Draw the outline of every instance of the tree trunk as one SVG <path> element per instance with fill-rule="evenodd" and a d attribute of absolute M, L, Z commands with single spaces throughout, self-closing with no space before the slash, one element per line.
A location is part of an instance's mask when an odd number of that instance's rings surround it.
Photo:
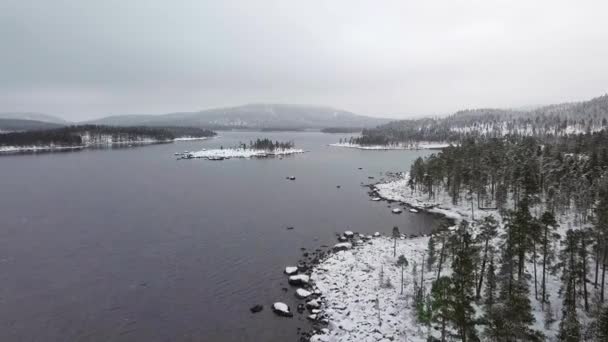
<path fill-rule="evenodd" d="M 489 239 L 486 239 L 485 243 L 484 252 L 481 269 L 479 277 L 479 280 L 476 293 L 476 299 L 479 300 L 481 292 L 484 274 L 485 272 L 485 268 L 487 257 L 487 253 L 488 249 Z"/>
<path fill-rule="evenodd" d="M 396 257 L 396 239 L 394 236 L 393 240 L 394 238 L 394 253 L 393 257 Z"/>
<path fill-rule="evenodd" d="M 599 238 L 597 244 L 596 256 L 595 273 L 594 288 L 597 289 L 599 272 L 599 260 L 601 256 L 601 252 L 602 252 L 599 241 Z"/>
<path fill-rule="evenodd" d="M 586 286 L 587 280 L 586 282 L 587 274 L 587 252 L 586 248 L 587 248 L 585 241 L 585 236 L 583 236 L 581 240 L 582 246 L 581 245 L 582 251 L 581 249 L 582 254 L 581 256 L 583 260 L 582 278 L 583 286 L 584 299 L 585 311 L 589 312 L 588 296 L 587 285 Z"/>
<path fill-rule="evenodd" d="M 548 225 L 545 227 L 543 245 L 543 263 L 542 268 L 543 266 L 542 275 L 542 285 L 541 283 L 542 291 L 542 299 L 541 304 L 543 309 L 544 309 L 544 305 L 546 301 L 546 265 L 547 259 L 548 229 Z"/>
<path fill-rule="evenodd" d="M 607 254 L 606 249 L 606 243 L 604 246 L 604 253 L 602 267 L 602 274 L 601 285 L 600 300 L 603 304 L 604 300 L 604 293 L 605 281 L 606 265 L 608 252 Z"/>
<path fill-rule="evenodd" d="M 402 264 L 401 266 L 401 295 L 403 295 L 404 281 L 404 268 Z"/>
<path fill-rule="evenodd" d="M 439 279 L 441 274 L 442 266 L 444 260 L 445 246 L 445 236 L 442 240 L 442 248 L 440 253 L 440 257 L 438 267 L 437 279 Z"/>
<path fill-rule="evenodd" d="M 538 300 L 537 277 L 537 268 L 536 261 L 537 257 L 536 252 L 536 243 L 537 242 L 533 241 L 533 259 L 534 279 L 534 283 L 535 299 Z"/>

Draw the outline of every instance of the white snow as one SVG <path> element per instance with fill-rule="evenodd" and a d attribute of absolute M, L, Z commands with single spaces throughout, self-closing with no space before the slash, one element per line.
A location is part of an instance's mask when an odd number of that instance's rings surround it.
<path fill-rule="evenodd" d="M 292 275 L 298 272 L 298 268 L 295 266 L 287 266 L 285 269 L 285 273 L 289 275 Z"/>
<path fill-rule="evenodd" d="M 185 137 L 181 137 L 173 139 L 173 141 L 177 142 L 184 141 L 189 141 L 206 140 L 210 138 L 206 137 L 199 137 L 183 136 Z"/>
<path fill-rule="evenodd" d="M 334 253 L 318 265 L 313 271 L 311 279 L 322 292 L 325 299 L 323 310 L 329 319 L 329 331 L 325 334 L 317 334 L 316 341 L 323 341 L 322 336 L 328 341 L 378 341 L 385 339 L 396 341 L 426 341 L 426 328 L 416 322 L 414 309 L 410 295 L 413 291 L 413 274 L 408 268 L 404 273 L 405 282 L 404 295 L 400 294 L 401 273 L 393 254 L 393 239 L 383 237 L 374 240 L 369 244 L 346 251 Z M 397 245 L 397 256 L 403 254 L 411 264 L 415 261 L 420 264 L 426 252 L 428 237 L 400 240 Z M 390 278 L 391 288 L 380 286 L 379 275 L 382 269 L 384 276 L 384 285 Z M 430 285 L 433 272 L 425 275 L 425 284 Z"/>
<path fill-rule="evenodd" d="M 353 237 L 354 233 L 351 231 L 345 231 L 344 234 L 344 236 L 349 237 Z"/>
<path fill-rule="evenodd" d="M 275 302 L 273 305 L 273 311 L 277 312 L 284 315 L 290 315 L 291 313 L 287 304 L 280 302 Z"/>
<path fill-rule="evenodd" d="M 39 151 L 77 150 L 95 146 L 126 145 L 139 145 L 163 143 L 168 143 L 178 141 L 207 140 L 207 137 L 182 137 L 169 140 L 162 140 L 146 138 L 126 139 L 118 138 L 112 135 L 92 135 L 86 132 L 82 134 L 81 133 L 82 145 L 72 146 L 66 146 L 53 144 L 47 145 L 15 146 L 10 146 L 6 145 L 0 146 L 0 153 L 34 152 Z"/>
<path fill-rule="evenodd" d="M 409 150 L 432 149 L 441 149 L 449 146 L 449 143 L 439 142 L 418 142 L 414 143 L 408 144 L 399 143 L 401 144 L 379 145 L 365 145 L 346 143 L 335 143 L 328 145 L 335 147 L 352 148 L 364 150 Z"/>
<path fill-rule="evenodd" d="M 352 244 L 348 242 L 343 242 L 345 243 L 339 243 L 335 245 L 334 245 L 333 249 L 337 251 L 338 250 L 345 250 L 350 249 L 352 248 Z"/>
<path fill-rule="evenodd" d="M 306 290 L 301 288 L 298 288 L 296 291 L 296 296 L 301 299 L 309 297 L 311 294 L 312 296 L 312 292 Z"/>
<path fill-rule="evenodd" d="M 74 150 L 86 148 L 87 146 L 82 145 L 76 146 L 47 145 L 17 146 L 8 146 L 0 146 L 0 153 L 6 153 L 29 152 L 43 151 L 62 150 Z"/>
<path fill-rule="evenodd" d="M 232 148 L 228 148 L 226 149 L 217 149 L 203 150 L 195 152 L 191 152 L 190 155 L 194 158 L 203 158 L 207 159 L 214 158 L 222 158 L 226 159 L 233 158 L 244 158 L 261 157 L 278 156 L 295 154 L 304 153 L 305 151 L 301 149 L 297 149 L 293 148 L 289 149 L 279 149 L 272 151 L 254 149 Z"/>
<path fill-rule="evenodd" d="M 288 278 L 290 284 L 308 284 L 310 280 L 310 277 L 307 275 L 302 274 L 298 275 L 293 275 Z"/>

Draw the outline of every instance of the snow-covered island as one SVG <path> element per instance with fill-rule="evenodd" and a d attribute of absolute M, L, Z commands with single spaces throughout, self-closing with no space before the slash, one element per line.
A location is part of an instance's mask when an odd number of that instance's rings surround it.
<path fill-rule="evenodd" d="M 330 144 L 329 146 L 335 147 L 350 148 L 365 150 L 413 150 L 436 149 L 441 149 L 449 146 L 450 144 L 442 142 L 420 142 L 405 144 L 407 143 L 398 143 L 382 145 L 364 145 L 356 143 L 344 142 Z"/>
<path fill-rule="evenodd" d="M 232 148 L 208 149 L 192 152 L 187 151 L 182 153 L 178 153 L 178 159 L 189 159 L 200 158 L 210 160 L 221 160 L 235 158 L 255 158 L 278 157 L 295 154 L 305 153 L 304 150 L 296 148 L 295 147 L 293 142 L 273 142 L 268 139 L 258 139 L 254 142 L 252 142 L 248 145 L 244 144 L 240 144 L 240 146 Z"/>

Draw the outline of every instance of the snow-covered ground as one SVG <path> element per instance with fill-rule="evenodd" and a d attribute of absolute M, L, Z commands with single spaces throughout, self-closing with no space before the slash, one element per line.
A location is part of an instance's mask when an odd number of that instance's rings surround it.
<path fill-rule="evenodd" d="M 72 150 L 82 149 L 97 146 L 128 145 L 141 145 L 187 141 L 202 140 L 207 140 L 209 137 L 182 137 L 169 140 L 162 140 L 146 138 L 142 138 L 133 140 L 126 140 L 116 139 L 111 135 L 106 135 L 98 136 L 93 138 L 88 134 L 82 134 L 82 145 L 74 146 L 50 145 L 17 146 L 0 146 L 0 153 L 11 153 L 26 152 Z"/>
<path fill-rule="evenodd" d="M 410 144 L 402 144 L 380 145 L 365 145 L 346 143 L 334 143 L 328 146 L 338 147 L 351 148 L 366 150 L 409 150 L 432 149 L 440 149 L 449 146 L 449 143 L 437 142 L 417 142 Z"/>
<path fill-rule="evenodd" d="M 49 145 L 41 146 L 0 146 L 0 153 L 7 153 L 30 152 L 42 151 L 65 150 L 74 150 L 86 148 L 87 147 L 83 145 L 77 146 L 69 146 Z"/>
<path fill-rule="evenodd" d="M 288 149 L 276 149 L 272 151 L 256 149 L 229 148 L 227 149 L 217 149 L 203 150 L 189 153 L 185 156 L 188 158 L 222 159 L 237 158 L 267 157 L 274 156 L 279 156 L 303 153 L 306 151 L 294 148 Z"/>
<path fill-rule="evenodd" d="M 210 139 L 207 137 L 180 137 L 173 139 L 174 142 L 185 141 L 192 141 L 201 140 L 205 140 Z"/>
<path fill-rule="evenodd" d="M 401 294 L 401 269 L 396 265 L 397 259 L 393 257 L 393 240 L 386 237 L 371 239 L 367 244 L 345 251 L 334 253 L 317 266 L 312 274 L 312 279 L 324 297 L 323 310 L 329 319 L 328 334 L 313 336 L 310 341 L 350 341 L 355 342 L 364 341 L 404 341 L 421 342 L 426 341 L 427 328 L 416 322 L 412 298 L 414 280 L 410 267 L 404 270 L 404 295 Z M 404 255 L 411 264 L 416 261 L 419 265 L 426 253 L 428 237 L 398 240 L 396 256 Z M 431 280 L 431 273 L 425 275 L 425 283 Z"/>
<path fill-rule="evenodd" d="M 396 256 L 404 255 L 410 263 L 404 274 L 404 295 L 400 294 L 401 273 L 393 256 L 393 239 L 381 237 L 347 251 L 336 252 L 320 263 L 314 270 L 311 278 L 316 286 L 322 291 L 324 298 L 324 310 L 330 321 L 328 332 L 315 336 L 312 341 L 426 341 L 429 333 L 438 338 L 440 333 L 434 329 L 429 332 L 427 326 L 416 321 L 416 313 L 411 296 L 413 291 L 412 263 L 416 262 L 420 273 L 422 260 L 427 254 L 428 237 L 398 240 Z M 408 186 L 409 175 L 404 173 L 384 183 L 376 184 L 373 189 L 376 196 L 389 200 L 398 201 L 418 209 L 447 216 L 458 222 L 465 219 L 471 223 L 471 231 L 473 236 L 477 235 L 477 221 L 491 214 L 499 223 L 499 229 L 503 229 L 501 218 L 496 210 L 478 210 L 475 205 L 472 213 L 470 202 L 452 203 L 450 196 L 440 191 L 431 201 L 426 194 L 412 191 Z M 560 274 L 548 274 L 547 288 L 555 323 L 545 327 L 545 313 L 534 293 L 534 281 L 530 281 L 530 300 L 535 320 L 534 329 L 543 333 L 549 341 L 556 341 L 561 317 L 562 298 L 558 294 L 561 285 Z M 563 237 L 567 229 L 581 226 L 574 214 L 565 213 L 557 217 L 560 227 L 557 232 Z M 430 289 L 436 273 L 436 268 L 429 272 L 425 267 L 424 282 L 426 293 L 430 293 Z M 578 307 L 579 319 L 584 329 L 591 321 L 582 308 Z M 382 271 L 385 284 L 388 279 L 393 287 L 380 286 L 380 275 Z M 526 265 L 527 274 L 534 274 L 533 264 L 530 260 Z M 535 207 L 530 210 L 535 215 L 541 215 L 542 208 Z M 477 318 L 483 314 L 483 308 L 475 305 Z M 449 262 L 442 271 L 442 275 L 450 275 Z M 594 279 L 594 269 L 590 266 L 588 279 Z M 594 287 L 589 284 L 590 298 L 593 298 Z M 491 242 L 496 248 L 499 244 L 499 238 Z M 559 242 L 554 247 L 559 249 Z M 380 311 L 376 306 L 379 301 Z"/>

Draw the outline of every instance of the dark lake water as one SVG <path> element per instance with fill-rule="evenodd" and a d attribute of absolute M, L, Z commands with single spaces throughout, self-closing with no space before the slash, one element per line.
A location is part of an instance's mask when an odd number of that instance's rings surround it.
<path fill-rule="evenodd" d="M 222 132 L 221 136 L 208 141 L 184 142 L 133 148 L 0 157 L 0 341 L 297 341 L 296 327 L 309 328 L 302 315 L 289 319 L 277 317 L 268 308 L 275 301 L 285 301 L 296 309 L 293 288 L 286 293 L 280 289 L 288 286 L 283 267 L 295 264 L 302 255 L 301 247 L 313 250 L 321 245 L 336 243 L 335 234 L 348 229 L 368 233 L 378 231 L 389 234 L 395 225 L 405 232 L 429 232 L 438 222 L 434 217 L 424 214 L 391 214 L 386 202 L 371 202 L 362 183 L 374 182 L 368 176 L 380 177 L 382 172 L 407 170 L 414 159 L 429 151 L 364 151 L 326 146 L 342 137 L 314 132 L 297 133 Z M 222 161 L 188 160 L 176 161 L 173 152 L 234 145 L 257 137 L 269 137 L 275 140 L 294 140 L 297 146 L 311 152 L 282 159 L 237 159 Z M 257 302 L 265 306 L 264 312 L 253 315 L 248 309 Z M 285 180 L 288 175 L 297 176 L 296 182 Z"/>

